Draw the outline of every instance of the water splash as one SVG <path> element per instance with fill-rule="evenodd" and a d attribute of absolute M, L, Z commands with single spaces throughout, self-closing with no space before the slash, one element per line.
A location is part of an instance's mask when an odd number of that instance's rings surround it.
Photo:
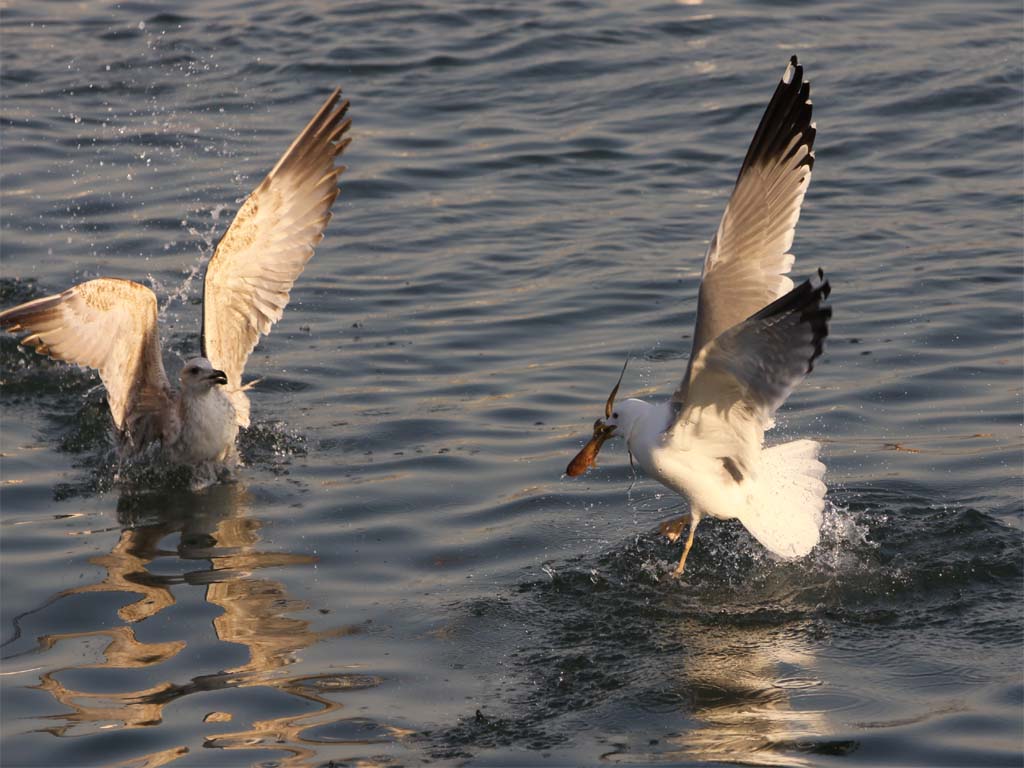
<path fill-rule="evenodd" d="M 216 243 L 225 228 L 224 224 L 220 221 L 222 212 L 233 210 L 234 206 L 226 204 L 221 204 L 210 209 L 208 226 L 201 228 L 182 220 L 182 224 L 197 241 L 197 254 L 193 262 L 185 268 L 183 280 L 174 289 L 160 285 L 151 274 L 150 279 L 165 297 L 159 311 L 162 316 L 174 305 L 186 303 L 193 293 L 193 286 L 199 276 L 204 274 L 205 268 L 214 251 Z"/>

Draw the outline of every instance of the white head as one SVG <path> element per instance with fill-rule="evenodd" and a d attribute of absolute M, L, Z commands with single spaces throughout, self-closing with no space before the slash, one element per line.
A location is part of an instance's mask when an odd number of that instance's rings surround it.
<path fill-rule="evenodd" d="M 614 406 L 611 415 L 603 420 L 604 427 L 611 430 L 609 437 L 623 437 L 628 441 L 634 426 L 638 420 L 650 407 L 648 403 L 631 397 Z"/>
<path fill-rule="evenodd" d="M 227 384 L 227 375 L 222 371 L 214 369 L 210 361 L 204 357 L 198 357 L 188 360 L 185 364 L 180 375 L 181 388 L 185 391 L 200 393 L 208 391 L 215 386 Z"/>

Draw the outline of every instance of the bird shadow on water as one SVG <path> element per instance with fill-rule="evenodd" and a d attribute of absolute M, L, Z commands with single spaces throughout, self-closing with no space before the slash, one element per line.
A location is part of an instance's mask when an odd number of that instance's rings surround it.
<path fill-rule="evenodd" d="M 609 551 L 544 565 L 542 578 L 528 578 L 501 595 L 454 605 L 453 635 L 464 639 L 486 663 L 496 665 L 503 684 L 454 725 L 431 732 L 426 749 L 436 758 L 466 758 L 491 750 L 593 750 L 591 758 L 614 763 L 703 763 L 708 761 L 758 765 L 812 765 L 858 752 L 862 733 L 844 712 L 863 703 L 844 673 L 830 680 L 841 648 L 857 658 L 891 657 L 925 627 L 990 605 L 993 590 L 1013 595 L 1022 575 L 1017 532 L 975 509 L 951 509 L 901 490 L 843 489 L 840 508 L 831 499 L 821 542 L 807 559 L 786 563 L 769 558 L 737 523 L 719 522 L 704 529 L 681 581 L 670 576 L 679 550 L 653 530 Z M 488 658 L 488 647 L 516 647 L 503 658 Z M 1021 631 L 1021 617 L 1017 615 L 1008 632 Z"/>
<path fill-rule="evenodd" d="M 59 592 L 37 608 L 16 618 L 14 635 L 4 642 L 6 673 L 39 677 L 27 690 L 46 691 L 64 711 L 31 719 L 31 730 L 60 738 L 86 736 L 94 739 L 106 765 L 115 755 L 131 759 L 130 764 L 164 764 L 198 747 L 216 750 L 255 750 L 286 754 L 281 765 L 306 765 L 317 757 L 322 746 L 314 731 L 344 721 L 339 695 L 376 687 L 383 681 L 377 675 L 342 672 L 319 673 L 303 663 L 303 652 L 320 641 L 362 633 L 362 626 L 342 626 L 318 630 L 303 616 L 312 607 L 290 595 L 284 582 L 260 573 L 313 566 L 315 556 L 276 551 L 261 544 L 262 522 L 252 514 L 256 500 L 243 484 L 226 482 L 198 492 L 136 491 L 121 494 L 117 504 L 118 536 L 111 551 L 89 558 L 102 572 L 98 580 Z M 200 723 L 195 706 L 186 709 L 196 721 L 175 729 L 180 707 L 168 730 L 164 710 L 186 697 L 221 692 L 214 700 L 226 711 L 208 712 Z M 170 746 L 147 755 L 122 755 L 132 739 L 116 741 L 119 731 L 162 727 L 167 732 L 158 740 Z M 269 707 L 254 688 L 287 694 Z"/>

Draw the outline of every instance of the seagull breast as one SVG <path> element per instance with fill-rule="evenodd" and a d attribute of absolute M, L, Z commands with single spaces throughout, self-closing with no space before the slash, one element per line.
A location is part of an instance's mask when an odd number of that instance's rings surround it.
<path fill-rule="evenodd" d="M 180 392 L 179 407 L 181 429 L 178 440 L 171 446 L 171 451 L 176 460 L 182 463 L 193 464 L 204 462 L 233 463 L 236 458 L 235 441 L 239 429 L 234 406 L 227 392 L 218 386 L 203 392 L 185 389 Z"/>

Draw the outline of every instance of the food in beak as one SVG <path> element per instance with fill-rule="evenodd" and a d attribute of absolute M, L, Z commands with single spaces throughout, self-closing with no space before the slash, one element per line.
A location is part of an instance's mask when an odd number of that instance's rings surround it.
<path fill-rule="evenodd" d="M 595 423 L 593 436 L 583 448 L 572 460 L 567 467 L 566 474 L 571 477 L 579 476 L 596 464 L 597 456 L 602 446 L 614 433 L 614 426 L 610 427 L 599 420 Z"/>
<path fill-rule="evenodd" d="M 597 456 L 603 444 L 614 434 L 615 426 L 609 426 L 599 418 L 594 422 L 594 429 L 592 438 L 572 460 L 565 471 L 571 477 L 579 476 L 595 465 Z M 629 360 L 628 355 L 619 377 L 605 404 L 605 419 L 610 419 L 613 414 L 615 398 L 619 390 Z"/>

